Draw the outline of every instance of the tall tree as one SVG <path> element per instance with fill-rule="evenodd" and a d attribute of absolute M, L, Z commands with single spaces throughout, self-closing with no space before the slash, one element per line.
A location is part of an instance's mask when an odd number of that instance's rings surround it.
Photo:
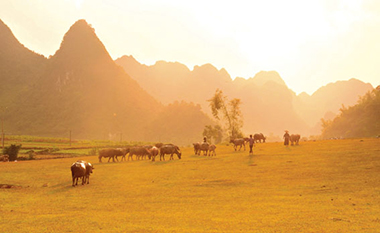
<path fill-rule="evenodd" d="M 211 99 L 207 100 L 210 104 L 211 110 L 213 115 L 217 120 L 221 120 L 221 117 L 225 122 L 228 134 L 231 138 L 235 138 L 242 137 L 241 129 L 243 125 L 242 113 L 240 107 L 241 103 L 242 103 L 240 99 L 236 98 L 232 99 L 233 100 L 228 101 L 227 97 L 223 95 L 223 92 L 219 89 L 217 89 L 214 95 Z"/>

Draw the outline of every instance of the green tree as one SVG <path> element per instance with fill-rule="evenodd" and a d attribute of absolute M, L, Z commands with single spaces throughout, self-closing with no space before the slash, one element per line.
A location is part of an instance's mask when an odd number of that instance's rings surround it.
<path fill-rule="evenodd" d="M 17 160 L 18 154 L 20 149 L 22 145 L 16 145 L 12 144 L 8 147 L 5 147 L 3 150 L 3 154 L 5 154 L 9 155 L 9 161 L 13 161 Z"/>
<path fill-rule="evenodd" d="M 233 100 L 228 101 L 226 95 L 225 97 L 220 89 L 217 89 L 214 95 L 211 99 L 207 100 L 211 104 L 209 104 L 211 108 L 213 116 L 218 120 L 221 120 L 221 118 L 225 121 L 228 134 L 231 138 L 235 138 L 242 137 L 241 129 L 243 125 L 242 115 L 240 107 L 241 103 L 242 103 L 240 99 L 236 98 L 232 99 Z"/>

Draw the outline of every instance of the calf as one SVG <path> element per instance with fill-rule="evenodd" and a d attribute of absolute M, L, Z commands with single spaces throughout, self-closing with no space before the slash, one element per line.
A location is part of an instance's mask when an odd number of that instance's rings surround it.
<path fill-rule="evenodd" d="M 213 156 L 216 156 L 216 151 L 215 153 L 216 146 L 213 144 L 209 146 L 209 155 L 210 157 L 212 152 Z"/>

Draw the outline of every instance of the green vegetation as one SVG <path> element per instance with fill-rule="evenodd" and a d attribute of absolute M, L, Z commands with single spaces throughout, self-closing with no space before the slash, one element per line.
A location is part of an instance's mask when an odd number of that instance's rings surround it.
<path fill-rule="evenodd" d="M 183 156 L 181 160 L 151 162 L 146 160 L 114 163 L 98 163 L 96 156 L 84 156 L 80 158 L 94 163 L 95 170 L 91 176 L 90 185 L 71 187 L 70 165 L 79 158 L 70 158 L 0 163 L 1 174 L 0 179 L 0 187 L 12 187 L 0 189 L 1 232 L 187 232 L 361 232 L 378 232 L 380 221 L 380 168 L 379 139 L 364 139 L 334 140 L 301 142 L 299 146 L 286 147 L 279 143 L 264 143 L 256 145 L 253 156 L 249 156 L 247 151 L 233 151 L 232 146 L 217 145 L 217 157 L 194 156 L 192 148 L 181 148 Z"/>
<path fill-rule="evenodd" d="M 17 145 L 13 144 L 8 147 L 5 147 L 3 150 L 3 154 L 9 155 L 9 161 L 13 161 L 17 160 L 18 154 L 20 149 L 22 145 Z"/>
<path fill-rule="evenodd" d="M 208 139 L 208 141 L 212 143 L 217 144 L 221 143 L 223 138 L 223 131 L 220 125 L 216 125 L 214 126 L 210 125 L 206 125 L 202 135 Z"/>
<path fill-rule="evenodd" d="M 223 92 L 219 89 L 217 89 L 213 97 L 209 100 L 212 113 L 214 117 L 218 120 L 220 120 L 220 115 L 222 115 L 222 119 L 225 119 L 226 125 L 228 132 L 228 136 L 231 138 L 239 138 L 243 136 L 242 130 L 243 124 L 242 113 L 240 108 L 241 100 L 237 98 L 227 101 L 227 97 L 223 95 Z"/>
<path fill-rule="evenodd" d="M 351 107 L 347 108 L 343 106 L 340 110 L 341 114 L 332 120 L 326 120 L 322 119 L 322 124 L 323 128 L 322 137 L 325 138 L 342 137 L 346 138 L 369 137 L 380 136 L 380 86 L 377 88 L 372 90 L 362 97 L 360 99 L 357 104 Z"/>

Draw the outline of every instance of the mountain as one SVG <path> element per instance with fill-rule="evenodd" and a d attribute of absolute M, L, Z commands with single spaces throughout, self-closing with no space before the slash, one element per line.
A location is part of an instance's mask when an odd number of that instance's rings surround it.
<path fill-rule="evenodd" d="M 353 78 L 346 81 L 338 81 L 334 83 L 330 83 L 320 88 L 315 92 L 311 96 L 305 93 L 302 93 L 296 97 L 294 99 L 293 103 L 298 114 L 306 121 L 309 126 L 315 126 L 313 134 L 319 134 L 321 131 L 321 118 L 326 117 L 331 118 L 333 114 L 338 114 L 342 105 L 349 106 L 355 105 L 360 96 L 373 89 L 372 85 Z"/>
<path fill-rule="evenodd" d="M 118 140 L 120 135 L 124 140 L 137 141 L 147 141 L 162 140 L 173 143 L 189 144 L 196 138 L 200 139 L 205 124 L 213 124 L 212 120 L 201 111 L 200 107 L 190 103 L 183 102 L 166 106 L 160 103 L 145 90 L 118 65 L 114 62 L 103 44 L 96 35 L 94 29 L 84 20 L 79 20 L 73 24 L 64 36 L 60 47 L 53 56 L 48 59 L 29 50 L 20 44 L 6 25 L 0 25 L 1 33 L 0 57 L 1 61 L 8 61 L 7 66 L 3 65 L 0 70 L 2 85 L 6 83 L 10 93 L 17 93 L 1 113 L 4 120 L 4 128 L 7 134 L 23 134 L 40 136 L 67 137 L 70 131 L 73 138 L 82 139 L 111 139 Z M 157 62 L 158 69 L 165 69 L 166 63 Z M 199 120 L 188 123 L 193 117 Z"/>
<path fill-rule="evenodd" d="M 0 20 L 0 94 L 0 114 L 2 114 L 25 90 L 30 89 L 32 84 L 40 77 L 46 65 L 47 60 L 44 56 L 37 54 L 23 46 L 15 37 L 9 27 Z"/>
<path fill-rule="evenodd" d="M 286 129 L 290 129 L 305 134 L 308 129 L 306 124 L 296 113 L 292 103 L 292 93 L 276 71 L 264 71 L 260 72 L 250 79 L 237 78 L 233 81 L 225 69 L 218 70 L 210 64 L 206 64 L 201 66 L 195 66 L 192 71 L 182 64 L 161 61 L 151 66 L 142 65 L 130 56 L 124 56 L 114 61 L 118 64 L 123 67 L 125 71 L 158 100 L 164 103 L 175 100 L 182 101 L 193 102 L 200 105 L 203 111 L 211 116 L 208 100 L 212 97 L 217 89 L 221 89 L 228 98 L 240 98 L 242 101 L 241 109 L 244 116 L 244 122 L 243 131 L 249 133 L 261 132 L 268 134 L 272 132 L 280 134 Z"/>
<path fill-rule="evenodd" d="M 67 136 L 69 130 L 77 138 L 103 139 L 111 133 L 123 133 L 123 138 L 133 140 L 140 140 L 144 138 L 143 130 L 146 123 L 154 119 L 157 114 L 157 109 L 163 107 L 145 91 L 118 66 L 114 62 L 92 28 L 83 20 L 78 20 L 65 35 L 59 49 L 47 62 L 46 66 L 39 79 L 34 82 L 32 90 L 23 93 L 21 97 L 16 100 L 18 104 L 10 107 L 6 119 L 10 131 L 17 134 L 26 134 L 46 136 Z"/>
<path fill-rule="evenodd" d="M 323 124 L 323 128 L 322 135 L 323 138 L 347 138 L 370 137 L 380 137 L 380 125 L 379 121 L 380 111 L 380 85 L 377 88 L 367 92 L 365 95 L 360 98 L 356 105 L 349 107 L 344 107 L 340 109 L 340 114 L 331 120 L 327 119 L 322 120 Z"/>
<path fill-rule="evenodd" d="M 282 135 L 284 129 L 304 135 L 318 135 L 322 132 L 320 119 L 327 115 L 331 117 L 338 112 L 342 104 L 348 106 L 354 104 L 360 96 L 372 89 L 371 85 L 354 79 L 332 83 L 320 88 L 311 96 L 305 93 L 297 95 L 289 88 L 277 72 L 273 71 L 260 71 L 253 77 L 248 79 L 240 78 L 232 79 L 225 69 L 218 70 L 209 63 L 202 66 L 195 66 L 192 71 L 182 64 L 161 61 L 151 66 L 141 64 L 131 56 L 124 56 L 115 60 L 128 73 L 145 89 L 157 99 L 165 103 L 175 100 L 191 101 L 201 106 L 203 111 L 211 116 L 207 100 L 211 98 L 217 89 L 221 89 L 228 98 L 239 98 L 243 101 L 241 107 L 244 118 L 243 132 L 250 133 L 262 132 L 266 134 Z"/>

